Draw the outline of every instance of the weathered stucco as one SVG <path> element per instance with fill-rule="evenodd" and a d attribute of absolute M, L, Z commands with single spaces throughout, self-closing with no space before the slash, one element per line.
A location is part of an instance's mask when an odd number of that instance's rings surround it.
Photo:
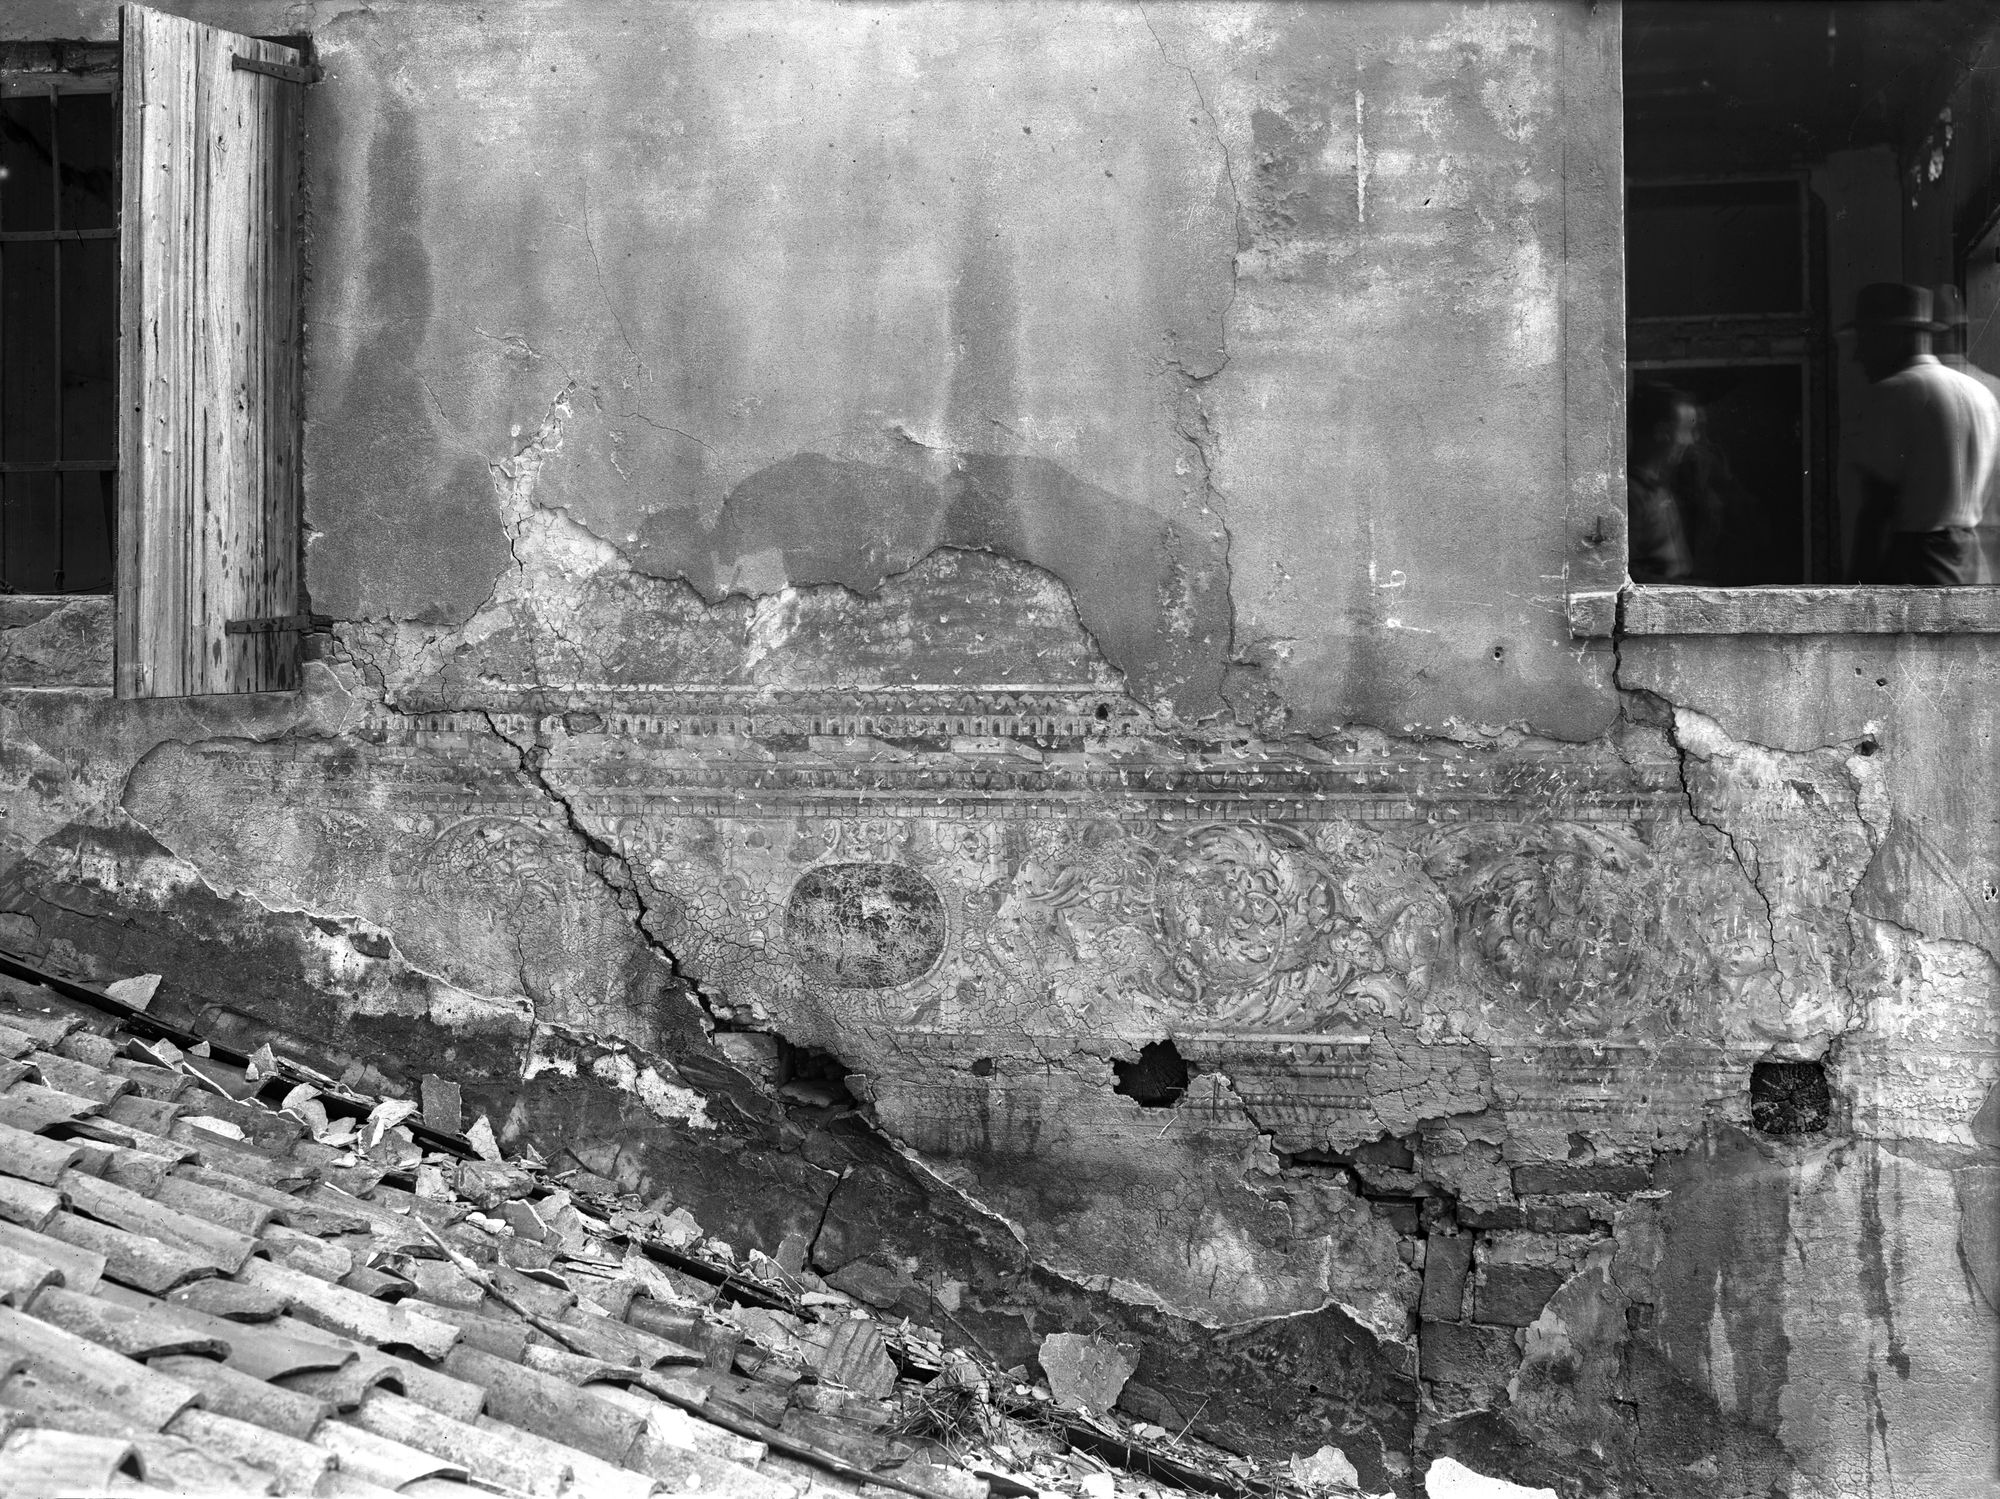
<path fill-rule="evenodd" d="M 796 1234 L 833 1283 L 1027 1364 L 1044 1332 L 1102 1328 L 1143 1347 L 1132 1409 L 1266 1452 L 1342 1446 L 1369 1483 L 1408 1493 L 1427 1452 L 1574 1494 L 1959 1493 L 1994 1472 L 1996 1042 L 2000 906 L 1992 646 L 1952 637 L 1571 641 L 1565 595 L 1622 568 L 1618 25 L 1613 6 L 233 4 L 174 7 L 259 34 L 310 32 L 327 73 L 310 100 L 306 579 L 322 631 L 297 696 L 112 703 L 101 605 L 14 602 L 0 619 L 0 942 L 93 975 L 161 971 L 160 1006 L 401 1091 L 430 1071 L 458 1078 L 500 1131 L 769 1246 Z M 1831 1117 L 1797 1137 L 1759 1127 L 1754 1065 L 1825 1061 Z M 0 36 L 110 35 L 110 5 L 36 0 L 0 15 Z M 1166 1040 L 1189 1072 L 1163 1094 L 1133 1080 Z"/>

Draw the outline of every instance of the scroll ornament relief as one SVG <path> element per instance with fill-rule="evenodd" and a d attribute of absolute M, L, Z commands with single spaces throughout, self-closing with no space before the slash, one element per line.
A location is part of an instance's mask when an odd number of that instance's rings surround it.
<path fill-rule="evenodd" d="M 1553 822 L 1468 824 L 1406 837 L 1352 823 L 1149 825 L 1083 818 L 1007 825 L 963 819 L 886 827 L 878 820 L 806 819 L 792 825 L 715 823 L 689 839 L 687 860 L 656 859 L 651 866 L 664 885 L 698 863 L 707 875 L 691 884 L 715 981 L 778 1016 L 801 1005 L 897 1027 L 1099 1034 L 1224 1031 L 1264 1034 L 1453 1029 L 1490 1039 L 1665 1033 L 1759 982 L 1770 961 L 1745 924 L 1733 872 L 1662 855 L 1632 826 Z"/>

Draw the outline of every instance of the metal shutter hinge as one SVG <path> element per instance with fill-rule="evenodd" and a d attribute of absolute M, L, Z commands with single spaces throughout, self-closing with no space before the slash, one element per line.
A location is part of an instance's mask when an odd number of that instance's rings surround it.
<path fill-rule="evenodd" d="M 243 618 L 225 621 L 225 634 L 234 635 L 272 634 L 330 629 L 334 621 L 330 616 L 315 614 L 295 614 L 284 616 Z"/>
<path fill-rule="evenodd" d="M 262 74 L 290 82 L 308 84 L 320 81 L 324 75 L 324 69 L 316 65 L 297 65 L 273 62 L 232 53 L 231 63 L 232 69 Z"/>

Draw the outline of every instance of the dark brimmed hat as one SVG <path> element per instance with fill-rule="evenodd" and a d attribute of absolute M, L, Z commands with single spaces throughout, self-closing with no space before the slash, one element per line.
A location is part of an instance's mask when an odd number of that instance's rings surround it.
<path fill-rule="evenodd" d="M 1903 283 L 1881 282 L 1865 285 L 1856 293 L 1854 318 L 1842 330 L 1865 327 L 1900 327 L 1934 332 L 1941 331 L 1946 326 L 1933 319 L 1933 295 L 1927 287 Z"/>

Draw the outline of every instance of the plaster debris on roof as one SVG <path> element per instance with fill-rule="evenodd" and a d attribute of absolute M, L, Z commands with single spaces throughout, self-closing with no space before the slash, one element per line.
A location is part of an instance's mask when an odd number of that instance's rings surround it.
<path fill-rule="evenodd" d="M 685 1207 L 618 1196 L 608 1181 L 499 1155 L 483 1119 L 464 1132 L 457 1089 L 434 1078 L 422 1101 L 368 1098 L 265 1049 L 247 1057 L 150 1018 L 129 1003 L 51 975 L 55 989 L 0 976 L 0 1496 L 171 1490 L 204 1494 L 637 1496 L 669 1491 L 745 1499 L 830 1493 L 946 1499 L 1197 1494 L 1357 1495 L 1344 1461 L 1261 1467 L 1190 1437 L 1053 1394 L 1025 1366 L 1007 1369 L 923 1326 L 880 1318 L 809 1271 L 706 1237 Z M 1087 1331 L 1052 1339 L 1064 1386 L 1094 1345 Z"/>

